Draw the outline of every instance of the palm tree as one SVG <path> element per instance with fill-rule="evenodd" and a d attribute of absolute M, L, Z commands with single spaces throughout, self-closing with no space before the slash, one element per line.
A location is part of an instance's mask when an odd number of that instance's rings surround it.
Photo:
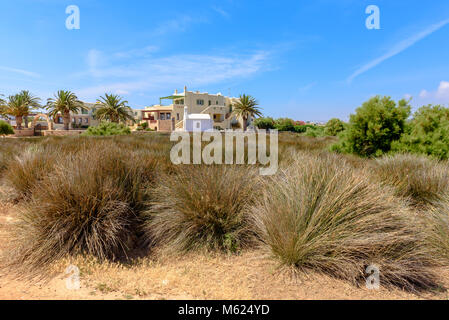
<path fill-rule="evenodd" d="M 247 122 L 250 117 L 261 116 L 263 115 L 257 106 L 258 102 L 252 96 L 243 94 L 239 98 L 233 105 L 233 109 L 232 114 L 243 119 L 243 131 L 247 131 Z"/>
<path fill-rule="evenodd" d="M 132 109 L 127 105 L 129 101 L 124 101 L 120 96 L 111 94 L 105 94 L 105 97 L 101 97 L 97 101 L 95 106 L 97 109 L 95 113 L 96 118 L 100 120 L 108 120 L 112 122 L 118 123 L 121 121 L 125 122 L 128 120 L 135 122 L 135 120 L 132 114 Z"/>
<path fill-rule="evenodd" d="M 23 101 L 24 104 L 30 108 L 28 109 L 36 109 L 41 107 L 40 102 L 41 99 L 37 97 L 32 95 L 29 91 L 25 90 L 24 90 L 19 93 L 19 95 L 22 97 Z M 25 127 L 28 127 L 28 117 L 25 117 Z"/>
<path fill-rule="evenodd" d="M 27 117 L 30 111 L 30 107 L 29 106 L 22 95 L 17 94 L 8 97 L 7 101 L 2 100 L 0 107 L 1 113 L 5 115 L 10 115 L 15 117 L 16 123 L 16 128 L 21 131 L 22 125 L 23 117 Z"/>
<path fill-rule="evenodd" d="M 77 96 L 70 91 L 59 90 L 55 95 L 55 99 L 52 98 L 48 99 L 46 109 L 49 110 L 49 116 L 54 118 L 58 116 L 58 114 L 62 114 L 64 126 L 64 130 L 69 130 L 71 117 L 70 112 L 77 113 L 81 110 L 87 110 L 87 108 L 82 101 L 78 100 Z"/>

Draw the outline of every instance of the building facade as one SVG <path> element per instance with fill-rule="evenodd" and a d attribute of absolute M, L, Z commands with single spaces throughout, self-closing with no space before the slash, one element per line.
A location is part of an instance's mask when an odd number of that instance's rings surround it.
<path fill-rule="evenodd" d="M 145 108 L 142 112 L 142 121 L 148 122 L 148 127 L 156 131 L 162 131 L 169 132 L 177 130 L 186 130 L 184 121 L 185 107 L 187 107 L 187 114 L 204 115 L 208 115 L 212 121 L 214 129 L 224 130 L 234 128 L 243 127 L 242 119 L 237 119 L 232 113 L 232 107 L 237 98 L 225 97 L 221 93 L 213 94 L 189 91 L 184 86 L 184 92 L 180 93 L 176 90 L 173 95 L 160 98 L 160 104 Z M 173 103 L 169 105 L 162 105 L 162 100 L 169 100 Z M 252 125 L 253 119 L 248 119 L 249 128 Z"/>

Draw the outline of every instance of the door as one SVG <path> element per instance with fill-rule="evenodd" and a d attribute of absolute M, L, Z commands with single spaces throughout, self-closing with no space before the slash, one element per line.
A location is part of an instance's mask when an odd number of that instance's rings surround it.
<path fill-rule="evenodd" d="M 194 120 L 193 123 L 193 131 L 196 132 L 201 132 L 201 121 L 199 120 Z"/>

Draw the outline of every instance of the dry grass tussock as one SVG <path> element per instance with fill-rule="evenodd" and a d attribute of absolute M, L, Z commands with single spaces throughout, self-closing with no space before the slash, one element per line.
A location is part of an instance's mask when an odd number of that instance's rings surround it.
<path fill-rule="evenodd" d="M 359 283 L 366 277 L 365 268 L 373 264 L 380 268 L 382 285 L 397 286 L 409 290 L 413 290 L 434 288 L 438 284 L 437 277 L 432 271 L 431 267 L 439 263 L 430 247 L 425 245 L 424 236 L 415 222 L 415 213 L 410 210 L 386 188 L 371 182 L 364 171 L 355 169 L 339 157 L 331 155 L 323 156 L 304 154 L 299 154 L 296 163 L 266 183 L 262 197 L 251 210 L 251 214 L 254 226 L 262 242 L 283 265 L 292 266 L 296 270 L 306 270 L 310 269 L 328 274 L 332 276 L 350 281 L 355 284 Z"/>

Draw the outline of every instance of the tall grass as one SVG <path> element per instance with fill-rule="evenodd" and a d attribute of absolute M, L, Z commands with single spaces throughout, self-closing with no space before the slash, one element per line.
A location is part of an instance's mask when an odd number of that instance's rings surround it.
<path fill-rule="evenodd" d="M 28 198 L 31 194 L 33 187 L 38 184 L 48 174 L 52 171 L 56 158 L 61 154 L 53 148 L 46 148 L 36 145 L 32 145 L 19 154 L 14 157 L 9 159 L 6 164 L 6 170 L 4 176 L 6 182 L 15 192 L 15 199 L 21 199 Z"/>
<path fill-rule="evenodd" d="M 422 206 L 430 205 L 439 201 L 449 194 L 449 164 L 446 162 L 440 162 L 427 157 L 409 154 L 398 154 L 393 156 L 388 156 L 375 160 L 372 164 L 374 174 L 382 183 L 393 187 L 397 195 L 409 199 L 413 205 Z"/>
<path fill-rule="evenodd" d="M 186 166 L 180 168 L 177 174 L 162 177 L 158 185 L 151 194 L 152 205 L 147 214 L 146 231 L 148 239 L 153 243 L 174 250 L 182 251 L 199 249 L 214 250 L 235 251 L 247 244 L 250 238 L 245 211 L 246 207 L 252 203 L 257 194 L 255 172 L 252 168 L 241 166 Z"/>
<path fill-rule="evenodd" d="M 381 284 L 386 286 L 393 285 L 412 290 L 422 288 L 430 288 L 436 285 L 436 276 L 429 268 L 437 264 L 431 249 L 424 245 L 424 239 L 421 231 L 416 225 L 413 213 L 387 189 L 369 181 L 362 170 L 355 170 L 339 156 L 298 154 L 298 160 L 291 167 L 265 183 L 263 195 L 250 210 L 254 227 L 262 242 L 283 265 L 291 266 L 296 270 L 315 270 L 350 281 L 355 284 L 359 283 L 366 277 L 365 268 L 369 265 L 374 264 L 380 266 Z"/>
<path fill-rule="evenodd" d="M 56 163 L 51 173 L 44 178 L 32 191 L 30 200 L 24 205 L 24 209 L 18 216 L 19 221 L 14 230 L 15 247 L 14 258 L 10 266 L 20 273 L 34 275 L 58 259 L 68 255 L 86 253 L 102 259 L 116 259 L 125 257 L 136 243 L 136 238 L 140 225 L 139 214 L 146 200 L 144 189 L 146 176 L 139 165 L 125 152 L 111 148 L 111 144 L 98 142 L 94 150 L 83 150 L 67 156 Z"/>

